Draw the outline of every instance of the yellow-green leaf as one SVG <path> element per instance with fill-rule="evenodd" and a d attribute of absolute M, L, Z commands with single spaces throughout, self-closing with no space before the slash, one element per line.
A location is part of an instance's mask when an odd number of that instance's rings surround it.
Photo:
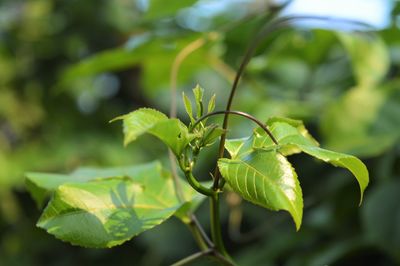
<path fill-rule="evenodd" d="M 274 151 L 253 151 L 245 156 L 234 159 L 219 159 L 218 164 L 219 169 L 222 175 L 232 188 L 245 199 L 255 204 L 275 211 L 282 210 L 288 211 L 294 220 L 297 230 L 300 228 L 303 210 L 303 201 L 301 188 L 296 174 L 293 168 L 284 156 Z"/>
<path fill-rule="evenodd" d="M 177 155 L 179 155 L 192 139 L 193 135 L 189 134 L 187 127 L 178 119 L 170 119 L 165 115 L 157 110 L 146 108 L 141 108 L 130 113 L 113 119 L 112 121 L 119 120 L 123 120 L 124 144 L 126 145 L 135 140 L 136 138 L 145 133 L 149 133 L 157 137 L 162 141 Z"/>
<path fill-rule="evenodd" d="M 186 183 L 182 182 L 181 186 L 183 191 L 184 201 L 180 201 L 176 195 L 171 174 L 162 169 L 158 162 L 141 166 L 101 169 L 87 168 L 78 170 L 69 176 L 64 176 L 53 180 L 48 176 L 38 179 L 39 173 L 32 179 L 40 188 L 54 190 L 54 195 L 40 218 L 37 225 L 62 240 L 79 246 L 98 248 L 110 247 L 121 244 L 140 233 L 161 223 L 173 215 L 185 221 L 187 210 L 193 210 L 205 197 L 197 193 Z"/>

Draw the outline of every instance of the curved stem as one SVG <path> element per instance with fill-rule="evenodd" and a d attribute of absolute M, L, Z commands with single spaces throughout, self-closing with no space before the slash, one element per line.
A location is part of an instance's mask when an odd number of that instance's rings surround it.
<path fill-rule="evenodd" d="M 186 166 L 184 158 L 182 157 L 179 161 L 180 167 L 184 173 L 187 180 L 190 185 L 197 191 L 202 194 L 207 196 L 211 196 L 215 194 L 215 193 L 212 189 L 205 187 L 199 182 L 198 183 L 197 179 L 193 176 L 191 167 L 190 166 Z"/>
<path fill-rule="evenodd" d="M 250 44 L 247 49 L 244 57 L 240 65 L 234 80 L 229 97 L 227 102 L 226 111 L 230 111 L 233 101 L 238 85 L 240 79 L 243 73 L 245 68 L 249 62 L 253 54 L 260 43 L 264 39 L 274 32 L 290 25 L 290 22 L 294 21 L 303 20 L 317 20 L 329 22 L 330 21 L 341 22 L 346 24 L 350 24 L 357 25 L 363 27 L 370 28 L 369 25 L 361 22 L 352 20 L 318 16 L 292 16 L 279 18 L 274 22 L 269 24 L 262 28 L 255 38 Z M 226 138 L 226 131 L 221 136 L 219 147 L 219 152 L 218 157 L 222 158 L 224 154 L 224 149 Z M 220 172 L 216 166 L 214 176 L 214 181 L 213 188 L 216 190 L 219 186 Z M 227 112 L 224 117 L 223 125 L 223 129 L 226 130 L 228 126 L 229 112 Z"/>
<path fill-rule="evenodd" d="M 244 117 L 254 122 L 262 128 L 268 135 L 275 144 L 278 145 L 278 142 L 266 125 L 264 125 L 261 121 L 247 113 L 239 111 L 214 111 L 216 112 L 209 113 L 201 117 L 193 124 L 191 128 L 195 128 L 201 121 L 211 116 L 222 114 L 232 114 Z"/>
<path fill-rule="evenodd" d="M 193 175 L 191 171 L 185 171 L 185 175 L 187 178 L 189 184 L 197 191 L 202 194 L 207 196 L 211 196 L 216 193 L 211 189 L 206 187 L 205 187 L 199 183 Z"/>

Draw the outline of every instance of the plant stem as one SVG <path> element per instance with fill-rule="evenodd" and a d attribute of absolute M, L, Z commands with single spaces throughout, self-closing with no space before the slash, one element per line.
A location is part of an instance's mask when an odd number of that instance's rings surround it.
<path fill-rule="evenodd" d="M 186 165 L 185 155 L 179 159 L 179 163 L 180 167 L 184 173 L 187 180 L 190 185 L 198 192 L 202 194 L 207 196 L 211 196 L 215 193 L 212 189 L 205 187 L 199 182 L 197 180 L 193 175 L 190 165 Z"/>
<path fill-rule="evenodd" d="M 235 264 L 230 261 L 213 248 L 210 248 L 205 250 L 197 252 L 171 265 L 172 266 L 180 266 L 187 265 L 204 256 L 210 255 L 215 259 L 221 263 L 222 265 L 231 266 L 235 266 Z"/>
<path fill-rule="evenodd" d="M 224 243 L 222 238 L 221 227 L 219 209 L 219 193 L 215 193 L 214 195 L 210 197 L 210 211 L 211 229 L 211 233 L 212 239 L 215 245 L 216 250 L 220 252 L 224 256 L 229 258 L 229 256 L 224 246 Z"/>
<path fill-rule="evenodd" d="M 185 223 L 189 228 L 199 247 L 203 251 L 209 248 L 213 248 L 215 247 L 207 235 L 199 222 L 194 214 L 190 214 L 189 217 L 189 221 Z"/>
<path fill-rule="evenodd" d="M 202 251 L 206 250 L 211 247 L 206 243 L 202 233 L 199 229 L 193 222 L 191 219 L 188 224 L 187 224 L 193 236 L 199 247 Z"/>
<path fill-rule="evenodd" d="M 226 138 L 229 118 L 229 114 L 234 113 L 251 118 L 247 115 L 243 115 L 243 113 L 232 112 L 231 108 L 233 101 L 241 76 L 259 44 L 264 38 L 273 32 L 286 27 L 294 20 L 313 19 L 327 21 L 332 20 L 330 18 L 311 16 L 294 16 L 292 17 L 286 17 L 278 19 L 274 22 L 266 25 L 255 37 L 248 47 L 246 51 L 243 59 L 236 74 L 231 90 L 224 113 L 224 118 L 222 127 L 224 131 L 220 139 L 218 155 L 218 159 L 224 156 Z M 220 173 L 218 167 L 215 168 L 213 187 L 215 194 L 210 196 L 211 230 L 212 238 L 216 246 L 216 249 L 226 258 L 230 259 L 228 253 L 227 253 L 222 239 L 220 219 L 219 216 L 219 191 L 223 186 L 225 182 L 220 182 Z M 262 128 L 266 131 L 273 141 L 277 144 L 276 140 L 267 128 L 262 126 Z M 352 23 L 364 26 L 366 25 L 354 21 L 344 20 L 338 20 L 347 23 Z M 258 119 L 250 119 L 257 123 Z"/>
<path fill-rule="evenodd" d="M 212 253 L 213 251 L 213 249 L 207 249 L 193 254 L 171 265 L 172 266 L 181 266 L 186 265 L 204 256 Z"/>
<path fill-rule="evenodd" d="M 229 256 L 223 256 L 221 253 L 214 251 L 213 256 L 214 254 L 214 258 L 215 258 L 224 265 L 229 266 L 235 266 L 236 264 L 231 260 Z"/>
<path fill-rule="evenodd" d="M 215 245 L 214 244 L 209 238 L 208 236 L 194 214 L 192 214 L 190 215 L 191 223 L 193 223 L 194 227 L 196 227 L 202 237 L 209 247 L 213 247 L 213 249 Z"/>

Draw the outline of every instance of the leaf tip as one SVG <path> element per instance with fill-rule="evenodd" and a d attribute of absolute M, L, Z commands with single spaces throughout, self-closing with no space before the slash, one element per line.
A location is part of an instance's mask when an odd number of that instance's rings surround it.
<path fill-rule="evenodd" d="M 368 183 L 363 189 L 360 185 L 360 198 L 359 202 L 358 207 L 361 207 L 363 200 L 364 196 L 364 192 L 366 188 L 368 185 Z"/>
<path fill-rule="evenodd" d="M 296 232 L 300 232 L 299 231 L 301 227 L 301 221 L 297 222 L 295 222 Z"/>
<path fill-rule="evenodd" d="M 122 115 L 117 117 L 116 117 L 108 121 L 108 123 L 112 123 L 119 120 L 123 120 L 125 116 L 126 115 Z"/>

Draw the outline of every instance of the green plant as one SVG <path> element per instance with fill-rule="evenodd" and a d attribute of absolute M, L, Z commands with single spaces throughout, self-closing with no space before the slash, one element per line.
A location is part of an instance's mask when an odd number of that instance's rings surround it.
<path fill-rule="evenodd" d="M 152 228 L 174 215 L 189 227 L 201 251 L 178 262 L 174 265 L 182 265 L 205 255 L 211 256 L 222 264 L 233 265 L 233 261 L 225 249 L 221 233 L 221 225 L 219 219 L 219 205 L 220 195 L 226 188 L 231 189 L 250 202 L 274 211 L 283 210 L 289 212 L 298 231 L 301 225 L 303 210 L 303 200 L 301 188 L 295 171 L 286 157 L 293 154 L 303 152 L 328 163 L 347 169 L 352 172 L 359 184 L 361 196 L 360 203 L 369 181 L 367 168 L 360 160 L 353 156 L 334 152 L 320 148 L 317 141 L 310 135 L 301 121 L 278 117 L 266 118 L 266 124 L 249 114 L 239 111 L 232 111 L 231 107 L 238 84 L 243 71 L 260 41 L 271 32 L 284 27 L 291 21 L 308 17 L 292 17 L 279 19 L 262 30 L 248 49 L 235 78 L 226 109 L 222 111 L 215 111 L 215 94 L 205 106 L 203 99 L 203 89 L 198 86 L 193 89 L 194 103 L 183 93 L 183 99 L 186 111 L 190 119 L 190 124 L 186 125 L 176 118 L 170 118 L 155 109 L 142 108 L 116 118 L 112 121 L 122 120 L 125 146 L 147 132 L 160 139 L 171 151 L 175 159 L 173 165 L 177 162 L 187 182 L 183 182 L 178 175 L 163 168 L 159 161 L 137 166 L 103 169 L 81 168 L 68 175 L 33 173 L 27 175 L 27 187 L 38 204 L 42 205 L 48 194 L 53 194 L 51 199 L 38 222 L 38 226 L 62 240 L 85 247 L 98 248 L 110 247 L 121 244 L 142 232 Z M 212 176 L 212 184 L 199 182 L 193 172 L 198 158 L 203 149 L 220 139 L 217 166 Z M 255 122 L 258 126 L 250 137 L 237 139 L 226 139 L 229 115 L 237 115 Z M 208 197 L 210 201 L 211 240 L 207 235 L 193 214 L 199 204 Z M 208 122 L 209 117 L 224 114 L 223 126 Z M 224 158 L 225 149 L 231 158 Z"/>

